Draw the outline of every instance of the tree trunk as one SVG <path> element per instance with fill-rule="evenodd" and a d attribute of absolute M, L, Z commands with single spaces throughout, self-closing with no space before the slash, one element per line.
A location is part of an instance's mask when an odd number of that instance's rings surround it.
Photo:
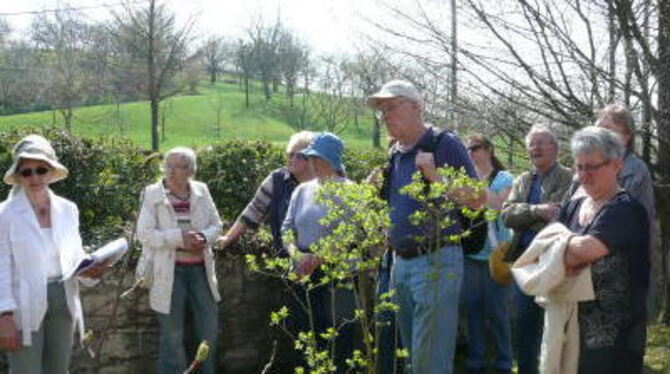
<path fill-rule="evenodd" d="M 157 152 L 159 149 L 159 107 L 160 103 L 157 97 L 153 97 L 150 99 L 151 121 L 151 131 L 152 151 Z"/>
<path fill-rule="evenodd" d="M 451 27 L 451 65 L 451 98 L 449 118 L 453 129 L 458 133 L 458 126 L 456 114 L 456 105 L 458 97 L 457 86 L 458 88 L 457 81 L 458 52 L 457 35 L 457 15 L 456 0 L 451 0 L 451 14 L 452 18 Z"/>
<path fill-rule="evenodd" d="M 374 117 L 374 124 L 372 138 L 373 142 L 373 146 L 376 148 L 381 148 L 381 127 L 379 119 L 375 116 Z"/>
<path fill-rule="evenodd" d="M 157 86 L 157 76 L 155 56 L 155 24 L 156 20 L 155 7 L 155 1 L 151 0 L 149 6 L 148 24 L 149 28 L 148 35 L 148 44 L 149 50 L 147 56 L 148 73 L 149 75 L 148 91 L 150 101 L 151 121 L 151 134 L 152 150 L 156 153 L 159 149 L 159 142 L 158 121 L 160 98 L 159 99 L 160 91 Z"/>
<path fill-rule="evenodd" d="M 244 79 L 245 97 L 245 107 L 248 108 L 249 108 L 249 76 L 245 74 Z"/>
<path fill-rule="evenodd" d="M 217 77 L 217 72 L 215 70 L 211 70 L 213 71 L 210 71 L 210 83 L 213 85 L 215 85 Z"/>
<path fill-rule="evenodd" d="M 670 285 L 667 276 L 669 270 L 668 253 L 670 249 L 670 169 L 667 165 L 670 165 L 670 72 L 667 68 L 670 64 L 670 0 L 658 0 L 658 54 L 657 69 L 659 73 L 657 77 L 658 85 L 657 107 L 659 112 L 657 118 L 657 125 L 659 141 L 658 148 L 657 168 L 659 185 L 658 191 L 659 210 L 658 215 L 661 219 L 661 235 L 662 251 L 664 259 L 664 266 L 666 275 L 665 282 L 665 305 L 663 317 L 666 324 L 670 324 Z"/>
<path fill-rule="evenodd" d="M 69 108 L 66 108 L 61 111 L 64 121 L 64 125 L 67 132 L 70 133 L 72 132 L 71 129 L 73 114 L 73 110 L 71 107 L 67 107 Z"/>

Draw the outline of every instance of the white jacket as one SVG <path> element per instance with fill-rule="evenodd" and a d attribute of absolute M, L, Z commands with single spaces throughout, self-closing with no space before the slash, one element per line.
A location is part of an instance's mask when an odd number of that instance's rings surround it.
<path fill-rule="evenodd" d="M 518 285 L 524 293 L 536 296 L 535 301 L 545 309 L 544 324 L 540 362 L 540 373 L 545 374 L 577 374 L 579 358 L 579 340 L 578 301 L 593 300 L 595 296 L 592 283 L 590 267 L 585 268 L 576 277 L 567 277 L 565 272 L 564 257 L 569 240 L 575 235 L 561 223 L 552 223 L 539 232 L 531 244 L 517 260 L 512 267 L 512 273 Z"/>
<path fill-rule="evenodd" d="M 22 188 L 14 190 L 0 208 L 0 312 L 13 311 L 18 328 L 22 333 L 23 345 L 31 345 L 31 333 L 38 330 L 47 310 L 47 257 L 45 253 L 45 238 L 25 192 Z M 64 274 L 73 269 L 85 256 L 79 231 L 79 211 L 74 203 L 56 195 L 49 189 L 53 241 L 60 255 L 60 267 Z M 84 322 L 77 278 L 73 278 L 64 282 L 67 305 L 76 327 L 82 336 L 84 329 Z"/>
<path fill-rule="evenodd" d="M 144 276 L 149 283 L 150 289 L 150 307 L 159 313 L 170 314 L 171 297 L 173 286 L 176 249 L 183 246 L 182 233 L 178 225 L 176 215 L 172 206 L 169 201 L 162 181 L 145 188 L 137 228 L 137 235 L 142 244 L 142 254 L 138 269 L 138 275 Z M 222 228 L 222 224 L 214 203 L 206 184 L 190 180 L 191 202 L 190 208 L 191 224 L 195 230 L 204 234 L 208 245 L 204 252 L 205 267 L 209 286 L 215 301 L 219 302 L 220 298 L 211 244 L 216 240 Z"/>

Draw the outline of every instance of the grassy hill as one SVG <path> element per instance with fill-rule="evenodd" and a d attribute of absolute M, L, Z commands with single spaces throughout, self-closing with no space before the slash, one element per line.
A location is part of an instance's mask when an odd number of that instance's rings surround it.
<path fill-rule="evenodd" d="M 164 102 L 165 126 L 165 136 L 160 143 L 162 151 L 177 145 L 198 147 L 208 145 L 218 140 L 233 139 L 264 139 L 277 144 L 283 144 L 296 129 L 290 125 L 285 114 L 288 104 L 282 89 L 268 102 L 262 96 L 260 87 L 254 86 L 250 96 L 250 105 L 247 109 L 244 104 L 244 92 L 234 83 L 217 83 L 216 87 L 204 82 L 199 88 L 199 94 L 176 96 Z M 94 137 L 103 136 L 126 137 L 143 146 L 150 147 L 150 117 L 148 101 L 126 103 L 119 105 L 102 105 L 82 107 L 75 110 L 72 130 L 74 134 Z M 0 117 L 0 130 L 19 126 L 46 127 L 64 127 L 60 114 L 50 111 L 44 111 Z M 356 148 L 371 147 L 372 113 L 367 110 L 359 119 L 359 129 L 351 122 L 340 134 L 348 147 Z M 220 107 L 221 128 L 219 133 L 216 124 L 217 107 Z M 322 130 L 316 123 L 313 130 Z"/>

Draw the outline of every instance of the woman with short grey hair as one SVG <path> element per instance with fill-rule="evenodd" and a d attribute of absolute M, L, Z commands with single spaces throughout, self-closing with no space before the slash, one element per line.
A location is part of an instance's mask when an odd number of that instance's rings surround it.
<path fill-rule="evenodd" d="M 648 255 L 649 225 L 644 207 L 618 184 L 617 175 L 622 168 L 624 149 L 616 135 L 607 129 L 596 127 L 587 127 L 575 133 L 571 141 L 571 148 L 575 162 L 575 170 L 585 194 L 570 201 L 562 207 L 559 218 L 575 235 L 570 239 L 564 259 L 567 274 L 575 274 L 585 267 L 590 266 L 595 299 L 579 303 L 579 330 L 580 338 L 579 373 L 598 374 L 633 374 L 642 372 L 642 358 L 644 354 L 644 330 L 646 322 L 645 299 L 649 281 L 649 259 Z"/>
<path fill-rule="evenodd" d="M 167 160 L 174 156 L 175 157 L 179 157 L 188 167 L 188 168 L 194 176 L 197 171 L 197 161 L 195 152 L 191 148 L 185 147 L 176 147 L 171 149 L 165 154 L 164 159 Z M 165 163 L 163 166 L 163 170 L 165 173 Z"/>
<path fill-rule="evenodd" d="M 158 373 L 182 373 L 188 364 L 184 348 L 183 336 L 186 310 L 190 309 L 193 313 L 196 339 L 207 341 L 212 353 L 202 366 L 202 373 L 214 373 L 218 327 L 218 304 L 220 298 L 211 245 L 217 238 L 222 226 L 217 210 L 206 184 L 193 180 L 197 167 L 195 152 L 191 148 L 179 147 L 167 151 L 162 169 L 164 174 L 160 181 L 147 187 L 144 191 L 137 229 L 137 235 L 142 244 L 142 260 L 138 265 L 138 275 L 150 289 L 149 300 L 151 308 L 158 313 L 160 325 L 160 339 Z"/>

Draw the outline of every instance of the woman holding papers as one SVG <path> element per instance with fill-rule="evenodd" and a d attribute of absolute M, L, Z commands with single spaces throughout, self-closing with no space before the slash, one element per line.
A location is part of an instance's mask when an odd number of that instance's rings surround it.
<path fill-rule="evenodd" d="M 218 328 L 218 304 L 220 300 L 211 245 L 216 239 L 223 226 L 207 186 L 203 183 L 192 180 L 197 168 L 195 153 L 190 148 L 178 147 L 167 152 L 163 169 L 165 174 L 161 181 L 149 186 L 144 190 L 137 230 L 138 237 L 143 246 L 142 258 L 138 267 L 138 274 L 150 290 L 150 307 L 157 312 L 160 323 L 159 373 L 181 373 L 187 368 L 187 362 L 183 341 L 185 313 L 188 307 L 193 313 L 197 338 L 208 342 L 212 352 L 216 352 L 216 344 Z M 202 367 L 202 373 L 215 373 L 215 354 L 211 354 Z"/>
<path fill-rule="evenodd" d="M 579 373 L 598 374 L 629 374 L 642 373 L 642 359 L 644 355 L 646 319 L 645 299 L 649 283 L 649 223 L 644 207 L 617 184 L 617 174 L 622 169 L 624 150 L 617 136 L 609 130 L 595 127 L 587 127 L 575 133 L 571 141 L 572 152 L 575 160 L 575 170 L 586 196 L 573 199 L 562 208 L 559 220 L 577 235 L 570 239 L 564 258 L 567 274 L 575 274 L 590 265 L 595 300 L 580 302 L 578 307 L 579 333 Z"/>
<path fill-rule="evenodd" d="M 77 277 L 63 279 L 63 275 L 70 272 L 86 257 L 80 236 L 78 210 L 74 203 L 54 194 L 48 185 L 68 177 L 68 171 L 58 160 L 54 150 L 46 139 L 38 135 L 29 135 L 18 142 L 13 149 L 13 163 L 4 176 L 4 182 L 13 186 L 8 197 L 0 206 L 0 348 L 8 351 L 10 371 L 14 373 L 67 373 L 74 336 L 75 328 L 83 335 L 84 327 Z M 95 279 L 104 272 L 105 264 L 93 267 L 79 275 Z"/>

